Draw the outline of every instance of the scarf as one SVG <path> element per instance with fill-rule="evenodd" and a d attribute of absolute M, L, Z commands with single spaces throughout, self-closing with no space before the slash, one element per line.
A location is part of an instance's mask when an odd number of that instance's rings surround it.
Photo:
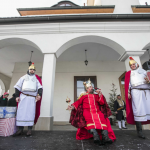
<path fill-rule="evenodd" d="M 124 101 L 123 103 L 122 99 L 117 99 L 117 101 L 120 107 L 123 107 L 124 105 Z"/>

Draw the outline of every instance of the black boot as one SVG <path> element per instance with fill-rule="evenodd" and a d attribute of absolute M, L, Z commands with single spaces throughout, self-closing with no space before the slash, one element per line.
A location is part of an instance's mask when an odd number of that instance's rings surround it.
<path fill-rule="evenodd" d="M 31 136 L 32 126 L 28 126 L 28 131 L 26 135 L 27 136 Z"/>
<path fill-rule="evenodd" d="M 13 134 L 13 137 L 22 135 L 23 133 L 23 131 L 24 127 L 22 126 L 20 126 L 16 133 Z"/>
<path fill-rule="evenodd" d="M 113 141 L 108 137 L 108 131 L 107 130 L 103 130 L 101 131 L 102 137 L 102 141 L 104 144 L 107 143 L 112 144 Z"/>
<path fill-rule="evenodd" d="M 91 129 L 87 131 L 92 134 L 93 134 L 94 142 L 95 143 L 99 143 L 97 144 L 101 145 L 101 141 L 98 133 L 96 130 L 97 129 Z"/>
<path fill-rule="evenodd" d="M 141 122 L 136 122 L 136 125 L 138 137 L 143 138 L 141 139 L 145 139 L 145 137 L 142 132 L 142 127 Z"/>

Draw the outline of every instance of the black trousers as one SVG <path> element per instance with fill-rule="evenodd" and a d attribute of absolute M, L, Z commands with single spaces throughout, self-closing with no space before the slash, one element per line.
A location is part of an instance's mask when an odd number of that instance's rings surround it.
<path fill-rule="evenodd" d="M 28 130 L 32 130 L 33 126 L 28 126 Z M 22 130 L 24 129 L 24 126 L 19 126 L 19 129 Z"/>

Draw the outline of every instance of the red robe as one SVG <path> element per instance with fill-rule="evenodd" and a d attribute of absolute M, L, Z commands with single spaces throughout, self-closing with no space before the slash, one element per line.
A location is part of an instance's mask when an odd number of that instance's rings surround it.
<path fill-rule="evenodd" d="M 108 117 L 108 115 L 111 115 L 110 109 L 108 109 L 108 106 L 105 99 L 102 94 L 99 98 L 99 95 L 95 94 L 89 94 L 82 96 L 79 100 L 72 104 L 75 108 L 75 111 L 72 111 L 72 115 L 71 116 L 70 121 L 72 125 L 78 128 L 77 135 L 76 133 L 76 138 L 77 140 L 88 139 L 94 136 L 86 131 L 92 129 L 96 129 L 99 130 L 100 137 L 101 135 L 100 130 L 108 130 L 109 134 L 109 137 L 114 141 L 116 138 L 114 133 L 111 127 Z M 105 114 L 101 112 L 104 111 L 104 106 L 105 105 Z M 100 108 L 100 106 L 103 106 L 103 107 Z M 106 111 L 106 110 L 110 110 L 108 111 Z"/>
<path fill-rule="evenodd" d="M 133 113 L 132 104 L 132 96 L 131 94 L 131 99 L 128 99 L 128 93 L 130 78 L 131 70 L 129 71 L 125 74 L 125 92 L 126 106 L 126 119 L 129 124 L 131 124 L 135 125 L 134 117 Z M 147 122 L 142 122 L 142 124 L 149 124 L 150 122 L 150 121 L 145 121 Z"/>

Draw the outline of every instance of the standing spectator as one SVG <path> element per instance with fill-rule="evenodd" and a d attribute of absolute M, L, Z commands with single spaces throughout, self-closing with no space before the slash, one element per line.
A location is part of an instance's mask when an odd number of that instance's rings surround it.
<path fill-rule="evenodd" d="M 8 98 L 9 94 L 6 92 L 0 97 L 0 106 L 4 106 L 3 107 L 7 106 Z"/>
<path fill-rule="evenodd" d="M 17 105 L 15 92 L 12 96 L 12 98 L 10 98 L 8 102 L 8 106 L 12 107 L 16 107 Z"/>
<path fill-rule="evenodd" d="M 127 129 L 125 125 L 126 111 L 125 112 L 126 106 L 123 100 L 122 100 L 120 95 L 117 95 L 117 99 L 114 103 L 114 110 L 116 114 L 116 119 L 118 120 L 118 124 L 120 131 L 123 127 L 123 129 Z M 121 120 L 122 122 L 122 128 L 121 125 Z"/>

